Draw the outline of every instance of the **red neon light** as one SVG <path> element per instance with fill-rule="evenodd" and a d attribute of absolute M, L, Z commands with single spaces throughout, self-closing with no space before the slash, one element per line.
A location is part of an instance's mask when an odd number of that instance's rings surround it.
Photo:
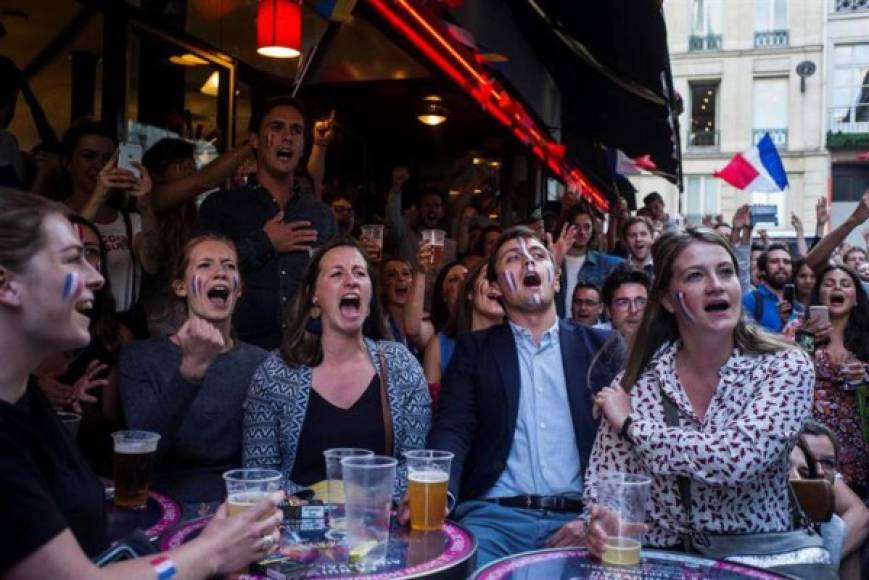
<path fill-rule="evenodd" d="M 427 17 L 415 10 L 408 0 L 392 0 L 396 6 L 389 5 L 386 0 L 368 0 L 371 5 L 393 26 L 419 49 L 437 66 L 482 105 L 484 109 L 508 129 L 526 145 L 535 144 L 530 151 L 569 186 L 580 186 L 582 194 L 591 198 L 600 209 L 606 210 L 609 204 L 596 188 L 587 182 L 580 171 L 563 163 L 564 146 L 549 139 L 537 129 L 534 122 L 521 105 L 512 101 L 506 91 L 501 92 L 495 88 L 496 82 L 479 69 L 472 60 L 468 60 L 459 49 L 432 24 Z M 423 35 L 396 13 L 395 8 L 400 9 L 422 29 Z M 449 57 L 472 78 L 467 77 L 451 63 Z M 490 96 L 499 104 L 491 101 Z M 438 50 L 438 46 L 447 53 Z"/>

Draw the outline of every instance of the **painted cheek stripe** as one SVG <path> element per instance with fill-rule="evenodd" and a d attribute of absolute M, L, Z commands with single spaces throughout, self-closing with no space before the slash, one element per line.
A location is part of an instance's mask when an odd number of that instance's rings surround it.
<path fill-rule="evenodd" d="M 194 275 L 192 282 L 191 287 L 194 297 L 199 297 L 201 294 L 201 280 L 198 275 Z"/>
<path fill-rule="evenodd" d="M 516 293 L 518 286 L 513 273 L 509 271 L 505 273 L 505 280 L 509 290 L 512 293 Z"/>
<path fill-rule="evenodd" d="M 693 315 L 689 311 L 686 304 L 685 300 L 685 296 L 684 292 L 679 291 L 675 293 L 676 301 L 682 313 L 684 318 L 690 323 L 694 323 L 695 320 Z"/>
<path fill-rule="evenodd" d="M 239 287 L 240 283 L 238 274 L 232 274 L 231 278 L 233 287 L 233 292 L 235 292 Z"/>
<path fill-rule="evenodd" d="M 83 285 L 80 278 L 76 272 L 66 273 L 62 294 L 62 298 L 66 301 L 74 300 L 81 296 L 83 289 Z"/>

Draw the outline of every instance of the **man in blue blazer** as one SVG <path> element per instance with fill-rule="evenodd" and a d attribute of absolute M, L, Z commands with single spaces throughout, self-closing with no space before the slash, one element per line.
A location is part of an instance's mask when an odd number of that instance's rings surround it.
<path fill-rule="evenodd" d="M 587 467 L 598 424 L 592 413 L 594 393 L 610 383 L 621 366 L 624 352 L 620 337 L 609 331 L 574 325 L 558 320 L 554 298 L 559 285 L 552 255 L 527 227 L 517 226 L 502 233 L 488 262 L 487 277 L 499 294 L 508 319 L 503 325 L 461 336 L 443 381 L 439 406 L 428 441 L 429 448 L 454 452 L 449 491 L 456 505 L 452 515 L 474 532 L 478 541 L 478 564 L 526 550 L 583 544 L 585 535 L 584 523 L 576 519 L 581 512 L 582 475 Z"/>

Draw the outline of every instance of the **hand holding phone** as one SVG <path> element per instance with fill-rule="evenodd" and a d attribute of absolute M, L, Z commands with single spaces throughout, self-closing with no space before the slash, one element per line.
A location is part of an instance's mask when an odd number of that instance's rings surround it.
<path fill-rule="evenodd" d="M 827 306 L 819 305 L 814 305 L 809 307 L 809 319 L 812 320 L 816 328 L 820 328 L 829 325 L 830 321 L 829 314 L 829 310 Z"/>
<path fill-rule="evenodd" d="M 142 158 L 142 145 L 135 143 L 121 142 L 119 146 L 118 167 L 130 171 L 137 179 L 141 179 L 141 173 L 136 164 L 141 164 Z"/>
<path fill-rule="evenodd" d="M 795 286 L 792 284 L 785 284 L 783 290 L 783 300 L 787 302 L 793 303 L 795 298 Z"/>

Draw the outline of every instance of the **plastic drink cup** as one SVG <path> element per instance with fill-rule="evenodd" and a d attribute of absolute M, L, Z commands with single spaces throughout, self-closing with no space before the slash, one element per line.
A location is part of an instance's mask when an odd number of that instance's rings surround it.
<path fill-rule="evenodd" d="M 647 515 L 647 507 L 651 480 L 647 476 L 616 472 L 602 475 L 598 481 L 598 500 L 605 514 L 600 520 L 608 536 L 607 548 L 603 555 L 602 560 L 605 564 L 631 566 L 639 564 L 641 555 L 641 548 Z"/>
<path fill-rule="evenodd" d="M 130 430 L 112 433 L 114 449 L 114 457 L 113 466 L 115 490 L 113 502 L 118 506 L 125 508 L 140 509 L 145 507 L 148 496 L 154 456 L 161 436 L 157 433 L 145 431 Z"/>
<path fill-rule="evenodd" d="M 226 471 L 223 475 L 227 491 L 227 501 L 228 515 L 232 517 L 240 514 L 271 494 L 281 489 L 283 476 L 281 472 L 272 469 L 252 468 L 242 468 Z M 271 515 L 267 513 L 265 517 Z"/>
<path fill-rule="evenodd" d="M 396 473 L 397 459 L 390 457 L 374 455 L 370 456 L 352 456 L 341 459 L 343 475 L 345 499 L 345 521 L 350 558 L 365 567 L 382 565 L 386 557 L 390 523 L 392 499 Z"/>
<path fill-rule="evenodd" d="M 384 235 L 384 226 L 380 224 L 373 224 L 369 225 L 364 225 L 360 227 L 362 237 L 375 243 L 377 248 L 377 254 L 374 260 L 378 260 L 382 259 L 382 255 Z"/>
<path fill-rule="evenodd" d="M 324 455 L 326 468 L 328 503 L 333 504 L 343 504 L 345 501 L 343 475 L 341 461 L 344 457 L 363 456 L 370 456 L 374 455 L 374 451 L 358 448 L 333 448 L 323 451 Z"/>
<path fill-rule="evenodd" d="M 58 411 L 57 415 L 64 427 L 71 436 L 73 440 L 77 440 L 78 434 L 82 419 L 82 415 L 78 413 L 63 411 Z"/>
<path fill-rule="evenodd" d="M 407 460 L 408 474 L 408 493 L 411 516 L 411 529 L 422 531 L 438 530 L 443 526 L 446 508 L 450 466 L 454 455 L 450 452 L 433 450 L 413 450 L 404 453 Z"/>
<path fill-rule="evenodd" d="M 426 229 L 421 232 L 422 241 L 431 245 L 432 250 L 430 266 L 435 269 L 439 268 L 443 264 L 444 256 L 444 246 L 446 235 L 445 230 L 435 229 Z"/>

